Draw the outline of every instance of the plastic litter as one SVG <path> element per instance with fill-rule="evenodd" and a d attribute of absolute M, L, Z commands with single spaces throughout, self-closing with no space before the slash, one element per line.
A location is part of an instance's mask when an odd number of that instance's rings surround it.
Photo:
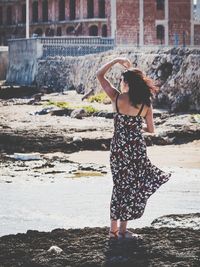
<path fill-rule="evenodd" d="M 41 156 L 40 153 L 14 153 L 13 158 L 17 160 L 22 160 L 24 161 L 29 160 L 41 160 Z"/>

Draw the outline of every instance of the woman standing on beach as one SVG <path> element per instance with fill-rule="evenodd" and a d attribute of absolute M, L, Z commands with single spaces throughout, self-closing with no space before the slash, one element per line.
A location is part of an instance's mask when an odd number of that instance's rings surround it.
<path fill-rule="evenodd" d="M 142 134 L 142 124 L 144 118 L 147 126 L 143 130 L 147 132 L 154 133 L 153 113 L 151 99 L 152 94 L 158 90 L 151 79 L 146 77 L 139 69 L 132 68 L 131 62 L 125 58 L 116 58 L 100 68 L 97 73 L 97 77 L 102 87 L 111 100 L 115 111 L 114 120 L 114 132 L 110 148 L 110 163 L 113 180 L 113 188 L 110 209 L 110 214 L 111 224 L 109 234 L 110 238 L 137 238 L 137 235 L 127 230 L 127 221 L 139 218 L 143 215 L 147 200 L 161 185 L 169 180 L 170 175 L 159 169 L 151 163 L 147 156 L 145 140 Z M 122 74 L 120 81 L 120 92 L 113 86 L 105 76 L 106 72 L 117 63 L 121 64 L 126 69 Z"/>

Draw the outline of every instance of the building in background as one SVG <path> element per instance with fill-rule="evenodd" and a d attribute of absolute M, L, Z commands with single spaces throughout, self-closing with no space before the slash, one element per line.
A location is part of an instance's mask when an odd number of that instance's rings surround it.
<path fill-rule="evenodd" d="M 196 45 L 200 45 L 200 0 L 197 0 L 196 3 L 195 8 L 193 24 L 194 30 L 194 44 Z"/>
<path fill-rule="evenodd" d="M 125 1 L 121 0 L 117 0 L 117 12 L 116 16 L 117 20 L 116 30 L 117 34 L 116 36 L 118 44 L 129 43 L 137 43 L 140 45 L 157 45 L 161 44 L 166 45 L 188 45 L 193 44 L 193 32 L 192 28 L 193 12 L 193 0 L 138 0 L 134 1 L 130 0 Z"/>
<path fill-rule="evenodd" d="M 117 45 L 190 45 L 200 45 L 200 28 L 198 20 L 200 17 L 200 1 L 197 0 L 195 18 L 194 20 L 193 0 L 98 0 L 29 0 L 30 16 L 30 36 L 98 36 L 115 38 Z M 9 38 L 25 38 L 26 5 L 25 0 L 0 0 L 0 45 L 6 45 Z"/>
<path fill-rule="evenodd" d="M 66 36 L 101 36 L 105 37 L 110 36 L 110 18 L 110 0 L 29 0 L 30 28 L 30 36 Z M 25 0 L 0 0 L 0 44 L 6 44 L 8 39 L 13 38 L 25 38 L 26 7 L 26 3 Z"/>

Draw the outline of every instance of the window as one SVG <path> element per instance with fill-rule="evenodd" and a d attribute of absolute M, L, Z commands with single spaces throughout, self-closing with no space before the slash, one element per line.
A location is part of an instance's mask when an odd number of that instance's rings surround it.
<path fill-rule="evenodd" d="M 52 36 L 50 37 L 54 36 L 54 30 L 50 28 L 47 28 L 45 32 L 45 36 Z"/>
<path fill-rule="evenodd" d="M 42 36 L 43 34 L 43 32 L 41 28 L 38 28 L 33 32 L 39 36 Z"/>
<path fill-rule="evenodd" d="M 165 0 L 158 0 L 156 1 L 157 5 L 157 10 L 164 10 Z"/>
<path fill-rule="evenodd" d="M 33 22 L 38 22 L 38 2 L 36 1 L 34 1 L 32 5 L 32 16 Z"/>
<path fill-rule="evenodd" d="M 66 30 L 66 34 L 69 35 L 73 35 L 75 30 L 73 26 L 69 26 Z"/>
<path fill-rule="evenodd" d="M 5 45 L 7 45 L 7 41 L 5 36 L 5 32 L 3 31 L 1 32 L 0 33 L 0 44 L 4 46 Z"/>
<path fill-rule="evenodd" d="M 7 9 L 7 24 L 10 25 L 12 24 L 12 6 L 8 6 Z"/>
<path fill-rule="evenodd" d="M 87 0 L 87 17 L 89 18 L 93 18 L 94 16 L 94 1 L 92 0 Z"/>
<path fill-rule="evenodd" d="M 96 25 L 92 25 L 89 29 L 89 35 L 92 36 L 98 36 L 98 27 Z"/>
<path fill-rule="evenodd" d="M 105 18 L 105 0 L 99 0 L 98 4 L 99 2 L 99 18 Z"/>
<path fill-rule="evenodd" d="M 164 38 L 165 30 L 163 25 L 159 25 L 156 27 L 157 35 L 157 39 L 161 41 L 160 42 L 162 45 L 163 43 Z"/>
<path fill-rule="evenodd" d="M 26 4 L 22 4 L 21 11 L 21 19 L 22 23 L 26 23 Z"/>
<path fill-rule="evenodd" d="M 107 37 L 107 25 L 103 25 L 102 28 L 102 37 Z"/>
<path fill-rule="evenodd" d="M 70 20 L 75 20 L 76 16 L 76 0 L 70 0 L 70 4 L 69 2 L 70 6 L 69 10 L 70 8 Z"/>
<path fill-rule="evenodd" d="M 43 0 L 42 5 L 42 16 L 43 22 L 47 22 L 48 20 L 48 0 Z"/>
<path fill-rule="evenodd" d="M 0 25 L 4 24 L 3 23 L 2 14 L 3 16 L 3 9 L 4 8 L 0 7 Z"/>
<path fill-rule="evenodd" d="M 57 30 L 57 36 L 62 36 L 62 31 L 61 27 L 58 27 Z"/>
<path fill-rule="evenodd" d="M 59 0 L 59 20 L 61 21 L 65 20 L 65 0 Z"/>

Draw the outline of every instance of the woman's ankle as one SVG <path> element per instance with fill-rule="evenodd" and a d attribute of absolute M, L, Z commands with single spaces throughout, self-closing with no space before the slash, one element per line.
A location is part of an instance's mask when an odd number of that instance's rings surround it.
<path fill-rule="evenodd" d="M 127 230 L 127 221 L 120 221 L 119 230 L 120 233 L 125 233 Z"/>
<path fill-rule="evenodd" d="M 118 224 L 117 220 L 111 220 L 110 231 L 110 232 L 114 232 L 118 231 Z"/>

